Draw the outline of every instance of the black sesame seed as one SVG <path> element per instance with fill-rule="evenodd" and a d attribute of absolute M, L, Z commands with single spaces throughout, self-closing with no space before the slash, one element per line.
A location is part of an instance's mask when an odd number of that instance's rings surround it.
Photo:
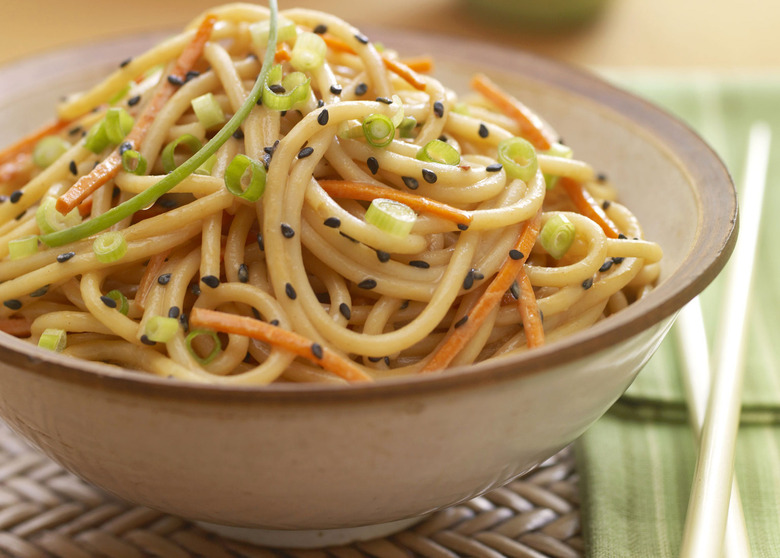
<path fill-rule="evenodd" d="M 66 253 L 60 254 L 56 258 L 59 263 L 63 263 L 69 260 L 73 257 L 75 256 L 75 252 L 71 251 Z"/>
<path fill-rule="evenodd" d="M 339 95 L 342 93 L 343 89 L 341 85 L 335 84 L 330 86 L 330 92 L 335 95 Z"/>
<path fill-rule="evenodd" d="M 121 157 L 126 151 L 133 149 L 133 144 L 130 142 L 122 142 L 119 147 L 118 152 Z"/>
<path fill-rule="evenodd" d="M 301 149 L 298 154 L 298 158 L 301 159 L 309 156 L 313 154 L 314 150 L 312 147 L 306 147 L 302 149 Z"/>
<path fill-rule="evenodd" d="M 323 109 L 318 116 L 317 119 L 318 124 L 324 126 L 328 123 L 329 119 L 329 113 L 327 109 Z"/>
<path fill-rule="evenodd" d="M 68 134 L 71 135 L 75 135 L 81 132 L 82 131 L 82 127 L 81 126 L 77 126 L 69 130 Z"/>
<path fill-rule="evenodd" d="M 269 89 L 274 93 L 278 94 L 282 94 L 286 93 L 286 89 L 280 84 L 273 84 L 268 86 Z"/>
<path fill-rule="evenodd" d="M 46 285 L 29 294 L 30 298 L 36 298 L 44 295 L 48 292 L 49 286 L 50 285 Z"/>
<path fill-rule="evenodd" d="M 593 278 L 589 278 L 585 280 L 581 284 L 583 289 L 587 290 L 592 287 L 593 283 Z"/>
<path fill-rule="evenodd" d="M 169 309 L 168 313 L 168 317 L 173 318 L 178 318 L 180 314 L 180 310 L 178 306 L 173 306 Z"/>
<path fill-rule="evenodd" d="M 71 160 L 69 164 L 69 170 L 74 176 L 78 174 L 78 169 L 75 161 Z"/>
<path fill-rule="evenodd" d="M 166 274 L 161 274 L 157 279 L 158 284 L 163 285 L 167 285 L 170 281 L 171 277 L 171 273 L 164 273 Z"/>
<path fill-rule="evenodd" d="M 189 331 L 189 319 L 187 314 L 183 312 L 182 312 L 179 317 L 179 321 L 185 331 Z"/>
<path fill-rule="evenodd" d="M 354 35 L 354 36 L 358 41 L 359 42 L 363 44 L 368 44 L 369 40 L 365 35 L 359 33 Z"/>
<path fill-rule="evenodd" d="M 10 202 L 13 204 L 17 203 L 21 198 L 23 194 L 24 193 L 20 190 L 15 190 L 17 191 L 12 192 L 9 197 Z"/>
<path fill-rule="evenodd" d="M 188 82 L 200 76 L 200 72 L 193 70 L 189 70 L 185 75 L 184 82 Z"/>
<path fill-rule="evenodd" d="M 402 179 L 404 183 L 407 187 L 408 188 L 412 190 L 416 190 L 419 186 L 419 182 L 415 178 L 408 176 L 402 176 Z"/>
<path fill-rule="evenodd" d="M 240 140 L 244 139 L 244 134 L 243 129 L 239 128 L 233 133 L 232 137 L 238 140 Z"/>
<path fill-rule="evenodd" d="M 481 123 L 478 130 L 478 135 L 482 138 L 487 138 L 489 135 L 489 130 L 485 124 Z"/>
<path fill-rule="evenodd" d="M 389 253 L 381 250 L 376 250 L 376 254 L 379 261 L 383 263 L 385 263 L 389 261 L 391 257 Z"/>
<path fill-rule="evenodd" d="M 615 265 L 617 265 L 621 264 L 624 260 L 626 258 L 622 257 L 613 257 L 612 260 Z"/>
<path fill-rule="evenodd" d="M 146 334 L 142 335 L 140 339 L 143 344 L 148 345 L 155 345 L 156 343 L 157 342 L 150 340 Z"/>
<path fill-rule="evenodd" d="M 390 358 L 389 356 L 385 356 L 383 360 L 384 360 L 385 365 L 389 366 L 390 364 Z"/>
<path fill-rule="evenodd" d="M 288 239 L 293 238 L 295 235 L 295 231 L 289 224 L 283 223 L 281 225 L 281 231 L 283 236 Z"/>
<path fill-rule="evenodd" d="M 483 280 L 484 278 L 484 274 L 478 271 L 474 270 L 474 279 L 477 280 Z"/>
<path fill-rule="evenodd" d="M 356 86 L 355 91 L 355 95 L 357 96 L 361 96 L 366 94 L 368 90 L 368 87 L 366 83 L 362 82 Z"/>
<path fill-rule="evenodd" d="M 468 225 L 466 224 L 459 224 L 461 223 L 457 224 L 457 228 L 462 231 L 464 231 L 468 230 Z"/>
<path fill-rule="evenodd" d="M 501 170 L 502 170 L 503 166 L 501 163 L 496 163 L 489 165 L 486 167 L 486 171 L 489 172 L 497 172 Z"/>
<path fill-rule="evenodd" d="M 328 29 L 326 25 L 324 24 L 319 24 L 313 28 L 313 33 L 318 34 L 322 34 L 326 33 Z"/>
<path fill-rule="evenodd" d="M 212 275 L 202 276 L 201 281 L 211 288 L 216 288 L 220 285 L 220 281 L 218 277 Z"/>
<path fill-rule="evenodd" d="M 433 111 L 436 116 L 440 118 L 443 117 L 444 111 L 444 106 L 441 101 L 435 101 L 433 105 Z"/>
<path fill-rule="evenodd" d="M 180 77 L 175 75 L 168 75 L 167 77 L 167 81 L 173 85 L 178 86 L 180 86 L 184 84 L 184 80 Z"/>
<path fill-rule="evenodd" d="M 469 270 L 466 275 L 463 282 L 463 286 L 462 284 L 464 290 L 468 290 L 472 288 L 474 283 L 474 275 L 473 270 Z"/>
<path fill-rule="evenodd" d="M 393 101 L 392 100 L 385 97 L 378 97 L 377 96 L 376 101 L 382 103 L 389 105 L 392 104 Z"/>
<path fill-rule="evenodd" d="M 405 300 L 399 308 L 399 310 L 404 310 L 408 308 L 409 306 L 410 301 L 409 300 Z"/>
<path fill-rule="evenodd" d="M 285 286 L 285 290 L 287 297 L 291 299 L 291 300 L 295 300 L 297 298 L 297 294 L 292 284 L 288 283 Z"/>
<path fill-rule="evenodd" d="M 275 326 L 279 326 L 280 322 L 278 319 L 272 319 L 269 323 L 270 325 Z"/>
<path fill-rule="evenodd" d="M 430 264 L 428 262 L 421 260 L 411 260 L 408 265 L 422 269 L 426 269 L 430 268 Z"/>
<path fill-rule="evenodd" d="M 511 294 L 516 300 L 520 298 L 520 289 L 519 285 L 517 281 L 513 281 L 512 285 L 510 287 L 510 292 Z"/>
<path fill-rule="evenodd" d="M 12 310 L 18 310 L 22 307 L 22 303 L 20 300 L 14 299 L 10 299 L 3 302 L 3 305 Z"/>
<path fill-rule="evenodd" d="M 607 210 L 608 210 L 611 205 L 611 202 L 608 200 L 604 200 L 602 203 L 602 209 L 606 211 Z"/>
<path fill-rule="evenodd" d="M 120 63 L 119 67 L 122 68 L 126 67 L 132 61 L 132 57 L 126 59 L 121 62 Z"/>
<path fill-rule="evenodd" d="M 511 259 L 516 261 L 521 259 L 525 256 L 524 255 L 523 253 L 516 249 L 513 249 L 509 251 L 509 256 Z"/>
<path fill-rule="evenodd" d="M 190 287 L 190 291 L 193 295 L 198 296 L 201 294 L 201 290 L 198 284 L 192 284 Z"/>
<path fill-rule="evenodd" d="M 256 239 L 258 246 L 261 251 L 264 251 L 264 241 L 263 237 L 261 233 L 257 233 Z"/>
<path fill-rule="evenodd" d="M 438 137 L 438 140 L 446 143 L 448 140 L 447 136 L 443 134 Z"/>
<path fill-rule="evenodd" d="M 135 95 L 127 100 L 128 107 L 129 106 L 134 106 L 139 103 L 141 99 L 141 95 Z"/>
<path fill-rule="evenodd" d="M 598 182 L 606 182 L 608 177 L 607 177 L 606 173 L 602 172 L 601 172 L 599 173 L 598 173 L 596 178 Z"/>
<path fill-rule="evenodd" d="M 605 261 L 599 269 L 599 272 L 603 272 L 602 273 L 607 271 L 613 266 L 615 262 L 611 259 Z"/>
<path fill-rule="evenodd" d="M 383 357 L 368 357 L 368 360 L 373 363 L 377 363 L 383 360 Z"/>
<path fill-rule="evenodd" d="M 454 324 L 454 328 L 456 329 L 464 325 L 468 320 L 468 313 L 461 318 Z"/>
<path fill-rule="evenodd" d="M 374 175 L 378 172 L 379 168 L 379 164 L 378 160 L 374 157 L 369 157 L 367 160 L 367 165 L 371 173 Z"/>
<path fill-rule="evenodd" d="M 104 295 L 100 297 L 100 299 L 104 304 L 106 306 L 113 309 L 117 307 L 117 301 L 114 299 L 108 296 Z"/>
<path fill-rule="evenodd" d="M 339 306 L 339 311 L 342 315 L 342 316 L 348 320 L 351 318 L 351 310 L 349 306 L 345 303 L 341 303 Z"/>
<path fill-rule="evenodd" d="M 368 290 L 373 289 L 377 286 L 377 281 L 371 278 L 368 278 L 363 280 L 359 283 L 357 285 L 359 288 Z"/>
<path fill-rule="evenodd" d="M 324 222 L 323 224 L 328 227 L 332 228 L 336 228 L 340 227 L 341 222 L 339 218 L 335 217 L 328 217 Z"/>
<path fill-rule="evenodd" d="M 436 182 L 437 180 L 437 175 L 432 171 L 428 169 L 422 169 L 422 175 L 425 181 L 432 184 Z"/>
<path fill-rule="evenodd" d="M 618 238 L 623 240 L 627 239 L 627 236 L 622 233 L 619 233 Z"/>
<path fill-rule="evenodd" d="M 237 274 L 238 278 L 241 283 L 247 283 L 249 280 L 249 271 L 247 266 L 245 263 L 241 263 L 238 268 Z"/>
<path fill-rule="evenodd" d="M 167 209 L 171 209 L 177 207 L 178 205 L 176 200 L 172 198 L 167 198 L 163 199 L 159 199 L 158 204 L 162 207 Z"/>
<path fill-rule="evenodd" d="M 312 343 L 311 347 L 311 351 L 314 356 L 318 359 L 322 359 L 324 355 L 322 346 L 317 343 Z"/>

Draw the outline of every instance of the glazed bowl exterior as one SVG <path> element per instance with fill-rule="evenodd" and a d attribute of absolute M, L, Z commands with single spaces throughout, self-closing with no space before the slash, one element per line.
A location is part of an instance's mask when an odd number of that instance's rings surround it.
<path fill-rule="evenodd" d="M 443 38 L 375 32 L 371 37 L 409 53 L 426 52 L 436 56 L 438 76 L 462 93 L 472 71 L 483 71 L 535 108 L 562 133 L 577 155 L 606 171 L 618 186 L 622 201 L 636 212 L 648 237 L 660 243 L 665 252 L 661 282 L 645 299 L 585 331 L 521 356 L 454 369 L 443 374 L 351 387 L 279 385 L 262 388 L 191 385 L 50 353 L 0 333 L 0 415 L 16 430 L 73 473 L 121 498 L 188 518 L 229 525 L 291 530 L 344 528 L 390 522 L 421 515 L 481 494 L 531 469 L 577 438 L 615 402 L 658 346 L 678 310 L 709 283 L 725 264 L 735 241 L 736 199 L 729 175 L 715 154 L 688 128 L 656 108 L 581 71 L 525 54 Z M 59 53 L 0 70 L 0 82 L 12 84 L 11 93 L 0 93 L 0 121 L 6 124 L 4 134 L 19 133 L 25 109 L 43 105 L 77 80 L 64 58 L 93 61 L 82 67 L 82 79 L 91 79 L 149 41 L 148 36 Z"/>

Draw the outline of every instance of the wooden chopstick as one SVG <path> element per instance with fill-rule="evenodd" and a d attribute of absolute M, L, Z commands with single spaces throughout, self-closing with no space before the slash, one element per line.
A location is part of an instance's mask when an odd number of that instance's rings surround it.
<path fill-rule="evenodd" d="M 736 440 L 739 423 L 744 366 L 746 318 L 753 274 L 769 156 L 772 129 L 764 122 L 756 122 L 751 127 L 749 135 L 747 161 L 743 185 L 739 236 L 733 257 L 727 266 L 726 290 L 718 335 L 715 372 L 702 426 L 700 446 L 688 508 L 680 554 L 681 558 L 718 557 L 722 554 L 733 478 Z"/>

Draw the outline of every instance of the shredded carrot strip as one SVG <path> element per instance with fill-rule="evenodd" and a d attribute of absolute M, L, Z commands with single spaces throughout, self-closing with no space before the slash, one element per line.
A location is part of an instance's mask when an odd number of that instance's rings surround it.
<path fill-rule="evenodd" d="M 280 63 L 285 61 L 289 61 L 291 58 L 291 53 L 290 49 L 286 43 L 280 43 L 277 48 L 274 59 L 276 63 Z"/>
<path fill-rule="evenodd" d="M 406 81 L 416 89 L 421 91 L 426 89 L 426 82 L 417 75 L 415 71 L 401 61 L 395 60 L 383 54 L 382 57 L 383 62 L 386 68 Z"/>
<path fill-rule="evenodd" d="M 142 310 L 144 308 L 146 299 L 154 283 L 157 279 L 171 250 L 170 249 L 157 254 L 151 257 L 141 278 L 139 284 L 136 294 L 135 301 Z"/>
<path fill-rule="evenodd" d="M 61 119 L 50 123 L 42 127 L 0 151 L 0 164 L 8 162 L 14 159 L 20 154 L 31 153 L 36 143 L 44 137 L 57 133 L 67 126 L 71 121 Z"/>
<path fill-rule="evenodd" d="M 421 57 L 409 58 L 405 58 L 399 61 L 410 69 L 418 73 L 430 73 L 434 68 L 434 59 L 428 56 L 419 56 Z"/>
<path fill-rule="evenodd" d="M 31 320 L 23 317 L 14 317 L 12 318 L 8 318 L 0 319 L 0 331 L 19 337 L 29 337 L 31 334 Z"/>
<path fill-rule="evenodd" d="M 379 198 L 390 199 L 404 204 L 418 212 L 424 212 L 438 216 L 466 227 L 470 224 L 472 217 L 470 212 L 418 195 L 399 191 L 392 188 L 385 188 L 364 183 L 341 180 L 320 180 L 319 184 L 328 194 L 335 198 L 344 198 L 369 201 Z"/>
<path fill-rule="evenodd" d="M 585 188 L 579 183 L 570 178 L 565 177 L 561 177 L 559 181 L 559 185 L 564 188 L 579 212 L 586 216 L 599 225 L 609 238 L 618 238 L 620 233 L 617 227 Z"/>
<path fill-rule="evenodd" d="M 66 214 L 79 204 L 90 194 L 116 176 L 121 168 L 122 159 L 117 148 L 103 161 L 88 174 L 82 177 L 68 190 L 58 198 L 55 207 L 61 214 Z M 152 98 L 138 118 L 133 128 L 127 136 L 124 143 L 129 143 L 137 149 L 148 131 L 157 114 L 178 88 L 167 79 L 163 79 Z M 213 15 L 207 15 L 198 29 L 194 38 L 183 51 L 177 60 L 172 71 L 168 76 L 178 78 L 183 82 L 187 72 L 191 70 L 202 54 L 204 46 L 209 39 L 217 18 Z"/>
<path fill-rule="evenodd" d="M 82 218 L 87 217 L 91 212 L 93 203 L 93 199 L 91 195 L 85 199 L 78 207 L 78 211 Z"/>
<path fill-rule="evenodd" d="M 523 267 L 522 266 L 517 276 L 517 280 L 520 287 L 520 297 L 517 302 L 526 336 L 526 341 L 529 348 L 539 347 L 544 345 L 544 332 L 542 321 L 533 287 Z"/>
<path fill-rule="evenodd" d="M 431 372 L 440 370 L 446 367 L 476 333 L 492 311 L 501 301 L 505 293 L 512 283 L 518 276 L 536 240 L 541 224 L 541 210 L 524 224 L 514 248 L 523 256 L 517 259 L 507 258 L 493 280 L 468 313 L 466 321 L 459 326 L 450 329 L 443 341 L 435 350 L 430 361 L 423 368 L 420 372 Z"/>
<path fill-rule="evenodd" d="M 314 363 L 348 381 L 370 381 L 372 378 L 354 364 L 331 350 L 321 346 L 298 334 L 253 318 L 200 308 L 193 308 L 189 317 L 190 327 L 205 328 L 220 332 L 237 334 L 268 343 L 289 351 Z"/>
<path fill-rule="evenodd" d="M 340 52 L 344 53 L 355 54 L 354 50 L 351 46 L 341 39 L 330 34 L 326 33 L 321 35 L 320 35 L 326 44 L 328 48 L 329 48 L 336 52 Z"/>
<path fill-rule="evenodd" d="M 552 143 L 556 141 L 547 130 L 541 120 L 534 112 L 521 102 L 504 91 L 486 76 L 482 74 L 476 74 L 471 80 L 471 87 L 497 106 L 502 112 L 517 122 L 520 128 L 521 135 L 530 141 L 537 149 L 544 150 L 550 149 Z"/>

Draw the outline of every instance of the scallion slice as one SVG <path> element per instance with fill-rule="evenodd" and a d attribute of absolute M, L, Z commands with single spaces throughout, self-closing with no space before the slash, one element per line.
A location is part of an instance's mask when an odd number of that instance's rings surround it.
<path fill-rule="evenodd" d="M 71 144 L 64 139 L 57 136 L 46 136 L 37 142 L 33 150 L 33 163 L 40 168 L 46 168 L 54 162 L 70 148 Z"/>
<path fill-rule="evenodd" d="M 412 116 L 405 116 L 398 127 L 400 137 L 405 138 L 409 138 L 413 137 L 413 132 L 417 124 L 416 119 Z"/>
<path fill-rule="evenodd" d="M 179 329 L 179 322 L 177 318 L 158 316 L 153 316 L 145 323 L 144 333 L 149 340 L 157 342 L 166 343 L 172 339 Z"/>
<path fill-rule="evenodd" d="M 393 141 L 395 133 L 395 127 L 392 122 L 387 116 L 380 114 L 372 114 L 363 119 L 362 126 L 363 133 L 368 143 L 375 147 L 385 147 Z"/>
<path fill-rule="evenodd" d="M 128 149 L 122 155 L 122 166 L 125 171 L 137 175 L 144 175 L 148 164 L 146 158 L 136 150 Z"/>
<path fill-rule="evenodd" d="M 559 259 L 565 255 L 573 243 L 576 235 L 576 229 L 574 224 L 564 215 L 560 214 L 556 214 L 546 222 L 539 235 L 539 240 L 543 248 L 555 259 Z"/>
<path fill-rule="evenodd" d="M 534 177 L 538 169 L 538 163 L 535 150 L 532 144 L 523 138 L 516 137 L 501 141 L 498 145 L 498 160 L 503 166 L 506 172 L 510 177 L 519 179 L 528 182 Z"/>
<path fill-rule="evenodd" d="M 323 64 L 327 50 L 327 45 L 320 35 L 309 32 L 304 32 L 299 34 L 292 50 L 290 63 L 296 70 L 304 72 L 313 70 L 319 67 Z"/>
<path fill-rule="evenodd" d="M 42 235 L 46 235 L 61 231 L 77 225 L 82 222 L 82 218 L 77 208 L 75 208 L 66 215 L 63 216 L 56 208 L 56 199 L 52 197 L 46 197 L 41 202 L 36 212 L 36 222 Z"/>
<path fill-rule="evenodd" d="M 264 166 L 260 163 L 242 154 L 238 154 L 233 159 L 226 169 L 224 178 L 226 187 L 231 194 L 240 198 L 253 202 L 257 201 L 263 194 L 265 189 L 266 173 Z M 249 171 L 248 182 L 245 186 L 244 178 Z"/>
<path fill-rule="evenodd" d="M 404 237 L 408 235 L 412 228 L 416 220 L 417 215 L 411 208 L 404 204 L 393 200 L 382 198 L 376 198 L 371 203 L 365 215 L 366 222 L 375 226 L 384 232 L 399 237 Z"/>
<path fill-rule="evenodd" d="M 213 94 L 210 92 L 191 100 L 191 105 L 196 116 L 203 127 L 207 130 L 224 123 L 226 119 L 224 112 Z"/>
<path fill-rule="evenodd" d="M 270 27 L 270 20 L 263 20 L 250 25 L 249 28 L 253 43 L 258 50 L 264 49 L 268 43 Z M 294 40 L 297 35 L 297 29 L 295 23 L 286 18 L 280 17 L 277 24 L 278 32 L 278 42 L 288 42 Z"/>
<path fill-rule="evenodd" d="M 264 87 L 262 98 L 263 105 L 272 110 L 285 111 L 292 109 L 297 103 L 305 100 L 308 96 L 310 92 L 310 79 L 300 72 L 294 72 L 282 77 L 283 69 L 281 65 L 275 65 L 269 71 Z M 273 86 L 281 86 L 280 90 Z"/>
<path fill-rule="evenodd" d="M 110 143 L 106 133 L 105 124 L 105 120 L 102 119 L 92 126 L 88 132 L 85 141 L 85 147 L 94 153 L 98 154 L 104 150 Z"/>
<path fill-rule="evenodd" d="M 9 256 L 11 260 L 15 260 L 22 259 L 37 253 L 38 249 L 38 236 L 33 235 L 9 241 L 8 244 Z"/>
<path fill-rule="evenodd" d="M 127 297 L 123 293 L 118 290 L 110 290 L 105 296 L 112 299 L 117 302 L 117 309 L 122 315 L 127 315 L 129 311 L 129 303 Z"/>
<path fill-rule="evenodd" d="M 121 232 L 115 231 L 109 231 L 98 236 L 93 243 L 93 251 L 98 261 L 102 263 L 110 263 L 121 259 L 126 253 L 128 248 L 126 240 Z"/>
<path fill-rule="evenodd" d="M 110 143 L 115 144 L 121 143 L 132 128 L 134 124 L 134 118 L 122 108 L 112 107 L 107 110 L 104 122 L 106 136 Z"/>
<path fill-rule="evenodd" d="M 177 168 L 175 161 L 175 152 L 179 145 L 184 145 L 193 155 L 201 149 L 202 145 L 201 141 L 196 137 L 191 134 L 184 134 L 176 139 L 168 143 L 163 150 L 161 156 L 162 167 L 168 174 Z"/>
<path fill-rule="evenodd" d="M 416 156 L 417 159 L 426 162 L 430 162 L 451 165 L 458 165 L 460 162 L 460 154 L 453 146 L 443 141 L 437 139 L 429 142 L 419 150 Z"/>
<path fill-rule="evenodd" d="M 551 148 L 544 153 L 553 156 L 567 158 L 571 159 L 573 156 L 573 152 L 571 148 L 558 142 L 551 144 Z M 553 189 L 557 184 L 559 176 L 545 173 L 544 177 L 547 190 Z"/>
<path fill-rule="evenodd" d="M 197 329 L 190 332 L 185 339 L 186 346 L 190 354 L 196 361 L 202 365 L 208 365 L 221 352 L 222 348 L 221 342 L 216 332 L 204 329 Z M 192 346 L 192 343 L 195 338 L 204 335 L 212 339 L 213 347 L 207 356 L 202 357 L 196 352 Z"/>
<path fill-rule="evenodd" d="M 54 328 L 47 328 L 42 333 L 38 342 L 38 346 L 45 349 L 57 352 L 61 352 L 67 347 L 67 335 L 66 330 Z"/>

